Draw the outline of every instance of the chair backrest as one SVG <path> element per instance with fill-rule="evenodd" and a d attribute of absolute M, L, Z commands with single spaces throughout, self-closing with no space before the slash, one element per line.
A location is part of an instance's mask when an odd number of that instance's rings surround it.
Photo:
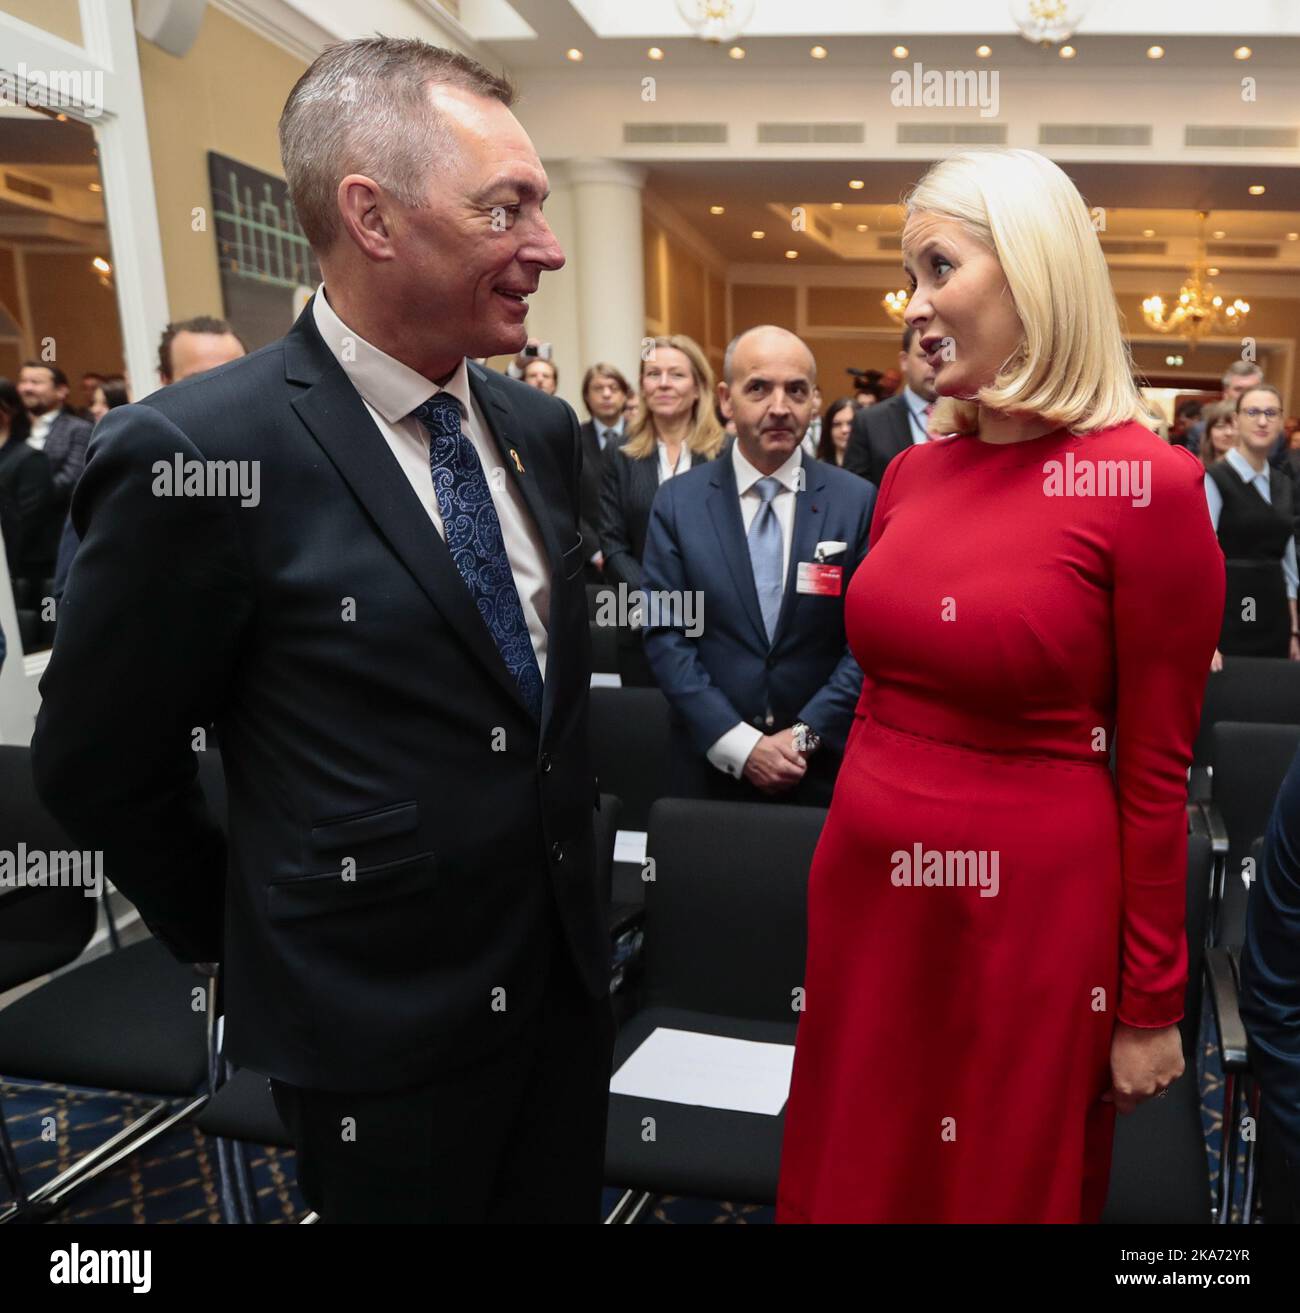
<path fill-rule="evenodd" d="M 648 1006 L 674 1007 L 749 1019 L 796 1022 L 795 992 L 803 986 L 806 942 L 806 894 L 809 869 L 827 811 L 776 803 L 720 802 L 669 798 L 657 802 L 651 810 L 646 854 L 654 863 L 646 886 L 644 998 Z"/>
<path fill-rule="evenodd" d="M 1212 730 L 1212 798 L 1224 821 L 1229 840 L 1226 875 L 1219 915 L 1217 941 L 1230 946 L 1240 946 L 1244 936 L 1247 887 L 1240 878 L 1251 843 L 1264 832 L 1280 787 L 1300 744 L 1300 725 L 1219 722 Z"/>
<path fill-rule="evenodd" d="M 1185 1064 L 1189 1072 L 1196 1072 L 1203 997 L 1203 965 L 1212 873 L 1212 847 L 1207 835 L 1194 833 L 1188 836 L 1187 849 L 1186 932 L 1188 947 L 1188 980 L 1185 998 L 1185 1012 L 1180 1028 Z"/>
<path fill-rule="evenodd" d="M 1199 731 L 1194 747 L 1193 766 L 1202 767 L 1211 763 L 1213 750 L 1213 727 L 1220 722 L 1263 723 L 1286 725 L 1300 725 L 1300 663 L 1283 658 L 1231 657 L 1225 660 L 1223 669 L 1208 676 Z"/>
<path fill-rule="evenodd" d="M 612 882 L 615 846 L 622 810 L 621 800 L 614 795 L 603 792 L 600 796 L 600 808 L 595 817 L 595 841 L 597 872 L 597 884 L 607 908 L 612 901 Z"/>
<path fill-rule="evenodd" d="M 668 793 L 669 759 L 669 707 L 666 699 L 658 688 L 596 687 L 590 690 L 590 741 L 599 787 L 618 796 L 623 804 L 622 828 L 637 831 L 647 830 L 651 804 Z"/>
<path fill-rule="evenodd" d="M 0 982 L 0 990 L 22 982 L 4 975 L 4 942 L 22 942 L 27 980 L 75 959 L 93 936 L 98 914 L 98 900 L 83 887 L 28 887 L 0 888 Z M 29 747 L 3 744 L 0 748 L 0 849 L 8 852 L 16 868 L 21 844 L 27 856 L 23 863 L 25 871 L 34 870 L 32 855 L 43 854 L 46 871 L 54 864 L 49 853 L 81 851 L 46 809 L 37 795 L 32 774 Z M 95 867 L 92 853 L 90 871 L 83 874 L 93 874 Z M 34 951 L 33 945 L 45 946 Z"/>

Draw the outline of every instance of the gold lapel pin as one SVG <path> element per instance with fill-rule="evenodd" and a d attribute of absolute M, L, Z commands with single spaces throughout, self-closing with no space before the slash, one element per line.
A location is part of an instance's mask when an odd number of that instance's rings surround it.
<path fill-rule="evenodd" d="M 524 474 L 524 468 L 516 450 L 511 447 L 509 454 L 513 461 L 516 469 L 519 474 Z"/>

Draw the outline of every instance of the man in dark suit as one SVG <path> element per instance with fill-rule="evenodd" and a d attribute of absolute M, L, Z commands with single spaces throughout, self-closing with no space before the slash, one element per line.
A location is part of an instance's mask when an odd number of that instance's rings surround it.
<path fill-rule="evenodd" d="M 87 446 L 92 428 L 91 424 L 67 408 L 69 385 L 64 371 L 53 364 L 29 359 L 20 367 L 17 386 L 32 424 L 27 444 L 44 452 L 53 478 L 54 496 L 49 509 L 50 516 L 60 524 L 85 464 Z"/>
<path fill-rule="evenodd" d="M 1248 901 L 1245 941 L 1241 959 L 1241 1013 L 1248 1037 L 1251 1066 L 1259 1083 L 1261 1096 L 1260 1171 L 1264 1213 L 1269 1222 L 1300 1222 L 1300 1031 L 1295 1022 L 1300 1013 L 1300 757 L 1298 753 L 1283 782 L 1266 832 L 1264 856 Z"/>
<path fill-rule="evenodd" d="M 292 197 L 326 280 L 287 336 L 250 356 L 111 412 L 99 427 L 72 512 L 83 541 L 71 570 L 32 751 L 38 788 L 51 812 L 93 849 L 157 935 L 184 961 L 223 961 L 229 1059 L 266 1075 L 299 1153 L 303 1195 L 325 1221 L 598 1220 L 612 1035 L 607 938 L 596 880 L 587 710 L 590 658 L 578 520 L 581 454 L 576 416 L 565 403 L 466 359 L 515 352 L 523 342 L 527 295 L 565 258 L 541 212 L 548 179 L 510 106 L 511 86 L 468 57 L 411 40 L 375 38 L 333 45 L 302 75 L 280 118 L 281 147 Z M 191 736 L 211 722 L 219 733 L 228 792 L 229 840 L 212 820 L 197 784 Z"/>
<path fill-rule="evenodd" d="M 879 489 L 887 464 L 906 447 L 928 441 L 926 425 L 937 396 L 934 385 L 934 370 L 928 365 L 916 330 L 910 326 L 904 330 L 899 361 L 904 386 L 895 396 L 862 409 L 854 418 L 843 468 L 865 477 Z"/>
<path fill-rule="evenodd" d="M 624 412 L 629 386 L 623 374 L 612 364 L 597 362 L 588 369 L 583 381 L 583 400 L 590 417 L 581 427 L 584 458 L 582 476 L 581 531 L 587 551 L 587 576 L 590 582 L 600 582 L 603 576 L 603 558 L 599 540 L 601 475 L 605 449 L 611 445 L 617 447 L 625 440 L 626 422 Z"/>
<path fill-rule="evenodd" d="M 814 409 L 815 362 L 804 342 L 784 329 L 764 325 L 741 334 L 728 346 L 719 394 L 724 414 L 735 422 L 736 440 L 719 459 L 664 483 L 654 500 L 643 565 L 647 604 L 646 654 L 672 709 L 672 781 L 677 795 L 742 800 L 778 799 L 827 807 L 861 687 L 862 674 L 845 642 L 844 593 L 867 548 L 876 489 L 838 468 L 805 458 L 800 444 Z"/>

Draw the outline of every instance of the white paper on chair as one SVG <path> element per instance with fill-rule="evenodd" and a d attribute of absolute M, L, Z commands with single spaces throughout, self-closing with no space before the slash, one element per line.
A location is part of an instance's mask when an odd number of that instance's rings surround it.
<path fill-rule="evenodd" d="M 750 1041 L 661 1027 L 654 1030 L 615 1073 L 610 1083 L 610 1093 L 655 1100 L 775 1116 L 780 1113 L 788 1098 L 794 1053 L 794 1045 Z"/>

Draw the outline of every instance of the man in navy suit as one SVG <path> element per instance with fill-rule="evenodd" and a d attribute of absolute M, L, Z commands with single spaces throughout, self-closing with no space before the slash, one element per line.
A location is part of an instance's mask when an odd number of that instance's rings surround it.
<path fill-rule="evenodd" d="M 82 542 L 70 572 L 32 750 L 36 785 L 49 810 L 104 863 L 156 936 L 182 960 L 222 962 L 229 1060 L 265 1076 L 297 1149 L 303 1196 L 326 1222 L 599 1221 L 612 1035 L 608 938 L 597 877 L 592 819 L 597 796 L 588 743 L 590 648 L 579 521 L 581 450 L 576 416 L 565 402 L 473 363 L 522 346 L 528 297 L 565 258 L 542 212 L 548 178 L 510 106 L 511 86 L 466 55 L 382 36 L 330 46 L 301 77 L 280 118 L 281 149 L 296 210 L 325 279 L 285 339 L 109 414 L 97 428 L 71 513 Z M 218 730 L 228 796 L 228 832 L 215 822 L 196 779 L 195 734 L 210 723 Z"/>
<path fill-rule="evenodd" d="M 672 709 L 672 791 L 679 796 L 828 805 L 863 678 L 845 640 L 844 594 L 867 549 L 875 486 L 837 467 L 806 459 L 800 444 L 814 411 L 815 361 L 803 341 L 785 329 L 764 325 L 740 334 L 727 348 L 719 396 L 723 413 L 736 424 L 736 440 L 719 459 L 662 484 L 654 501 L 643 560 L 647 657 Z"/>
<path fill-rule="evenodd" d="M 1300 1222 L 1300 1024 L 1300 840 L 1300 757 L 1298 753 L 1283 782 L 1266 832 L 1264 856 L 1248 904 L 1245 941 L 1241 959 L 1241 1015 L 1247 1031 L 1251 1064 L 1261 1090 L 1260 1168 L 1264 1213 L 1269 1222 Z"/>

